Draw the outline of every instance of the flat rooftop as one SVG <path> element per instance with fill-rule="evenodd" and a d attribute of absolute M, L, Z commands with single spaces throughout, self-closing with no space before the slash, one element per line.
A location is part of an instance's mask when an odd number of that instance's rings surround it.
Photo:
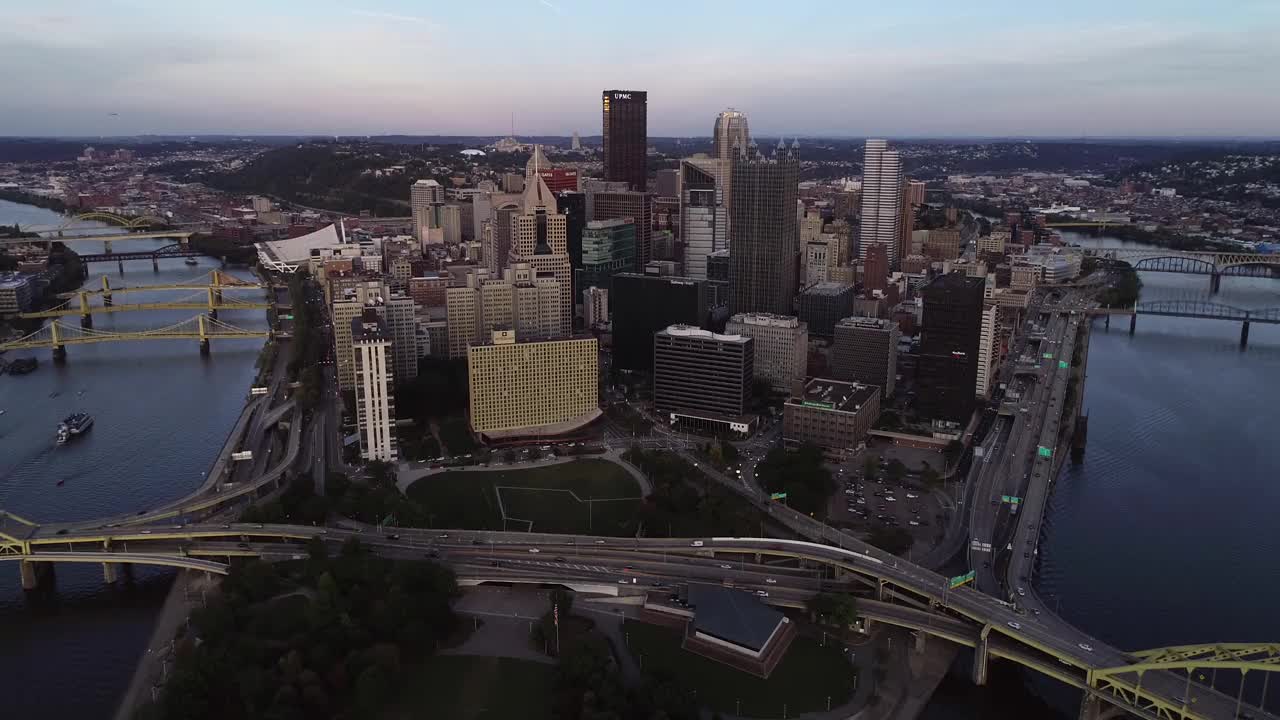
<path fill-rule="evenodd" d="M 805 384 L 803 397 L 793 398 L 791 402 L 832 410 L 848 412 L 855 412 L 879 393 L 879 388 L 875 386 L 824 378 L 813 378 Z"/>
<path fill-rule="evenodd" d="M 688 603 L 694 610 L 693 630 L 757 652 L 762 651 L 784 618 L 783 614 L 757 600 L 755 596 L 741 590 L 727 588 L 717 585 L 690 583 L 688 587 Z"/>

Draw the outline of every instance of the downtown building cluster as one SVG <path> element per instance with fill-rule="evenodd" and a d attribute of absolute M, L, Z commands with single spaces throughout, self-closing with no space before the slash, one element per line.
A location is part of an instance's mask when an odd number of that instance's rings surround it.
<path fill-rule="evenodd" d="M 897 426 L 941 442 L 958 436 L 976 408 L 994 393 L 993 377 L 1032 288 L 1077 275 L 1080 262 L 1015 222 L 984 227 L 968 213 L 927 207 L 924 184 L 907 177 L 898 153 L 884 139 L 866 141 L 862 177 L 826 184 L 802 181 L 799 141 L 756 144 L 744 113 L 730 108 L 715 118 L 709 150 L 680 159 L 676 168 L 649 173 L 648 163 L 648 95 L 640 91 L 603 91 L 599 179 L 565 171 L 553 159 L 592 154 L 577 141 L 566 151 L 504 139 L 494 144 L 494 152 L 525 151 L 529 156 L 524 173 L 447 189 L 434 179 L 415 180 L 410 187 L 410 215 L 391 232 L 374 233 L 356 219 L 260 246 L 263 264 L 284 271 L 306 266 L 323 287 L 333 316 L 338 386 L 368 406 L 355 414 L 364 457 L 394 460 L 394 403 L 380 403 L 414 378 L 423 359 L 467 364 L 469 429 L 484 443 L 515 444 L 581 437 L 601 413 L 601 389 L 621 379 L 653 383 L 652 415 L 673 427 L 740 437 L 755 432 L 771 399 L 782 400 L 783 437 L 791 444 L 813 442 L 836 454 L 852 451 L 890 408 Z"/>

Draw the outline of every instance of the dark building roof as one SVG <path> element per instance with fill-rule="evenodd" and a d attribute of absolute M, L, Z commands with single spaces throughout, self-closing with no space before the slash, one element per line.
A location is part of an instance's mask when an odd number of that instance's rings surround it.
<path fill-rule="evenodd" d="M 761 651 L 784 618 L 783 614 L 759 601 L 755 597 L 741 590 L 731 589 L 717 585 L 690 583 L 688 587 L 688 601 L 695 611 L 693 626 L 696 631 L 757 652 Z"/>

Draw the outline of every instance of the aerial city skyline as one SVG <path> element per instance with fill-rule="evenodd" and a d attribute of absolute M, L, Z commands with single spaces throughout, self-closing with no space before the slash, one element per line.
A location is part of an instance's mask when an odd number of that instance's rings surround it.
<path fill-rule="evenodd" d="M 0 8 L 0 59 L 18 80 L 0 111 L 0 561 L 0 676 L 16 680 L 5 706 L 15 717 L 217 720 L 400 718 L 563 720 L 821 719 L 1280 720 L 1274 562 L 1280 343 L 1280 149 L 1277 93 L 1266 93 L 1280 11 L 1274 4 L 1080 0 L 1068 12 L 997 0 L 959 11 L 951 5 L 650 3 L 642 6 L 551 0 L 436 6 L 408 0 L 173 6 L 150 0 L 107 0 L 99 7 L 53 0 L 38 8 Z"/>

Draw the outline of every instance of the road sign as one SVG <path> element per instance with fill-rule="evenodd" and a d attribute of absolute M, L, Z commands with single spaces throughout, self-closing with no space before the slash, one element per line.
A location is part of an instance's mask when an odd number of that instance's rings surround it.
<path fill-rule="evenodd" d="M 968 571 L 970 572 L 950 578 L 949 584 L 952 589 L 971 581 L 975 580 L 975 571 Z"/>
<path fill-rule="evenodd" d="M 1022 502 L 1022 498 L 1015 496 L 1006 495 L 1002 495 L 1001 498 L 1002 502 L 1016 505 Z"/>
<path fill-rule="evenodd" d="M 1050 458 L 1054 455 L 1052 449 L 1042 446 L 1038 446 L 1038 455 L 1041 457 Z"/>
<path fill-rule="evenodd" d="M 1059 369 L 1064 369 L 1068 368 L 1068 364 L 1066 361 L 1060 360 L 1059 361 L 1058 365 Z"/>
<path fill-rule="evenodd" d="M 1043 356 L 1044 359 L 1053 359 L 1053 356 L 1054 357 L 1052 353 L 1044 353 Z"/>
<path fill-rule="evenodd" d="M 771 500 L 781 500 L 787 498 L 787 492 L 777 492 L 771 494 L 770 497 Z"/>

